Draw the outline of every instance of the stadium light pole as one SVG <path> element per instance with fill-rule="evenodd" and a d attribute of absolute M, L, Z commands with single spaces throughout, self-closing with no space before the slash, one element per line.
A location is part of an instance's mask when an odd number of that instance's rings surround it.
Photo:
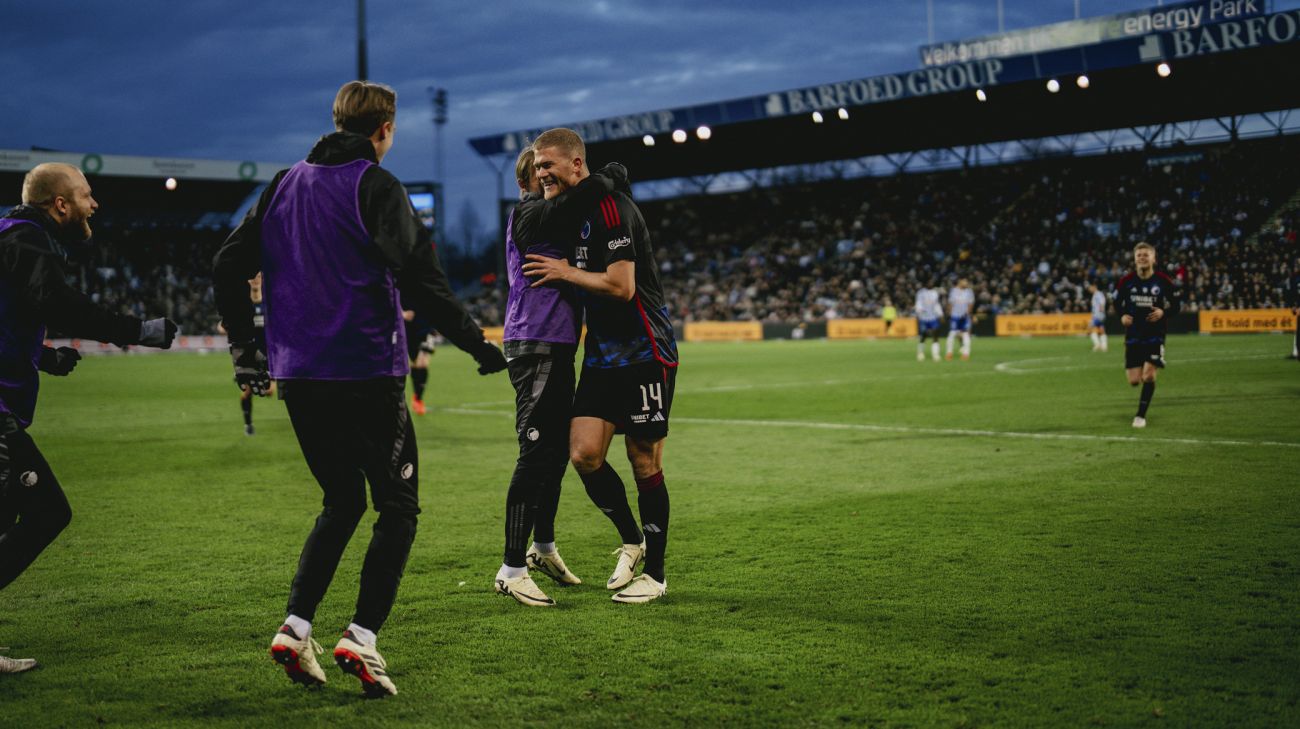
<path fill-rule="evenodd" d="M 998 29 L 1000 33 L 1005 31 L 1004 14 L 1004 0 L 997 0 L 997 9 Z M 1076 0 L 1076 19 L 1077 15 L 1078 0 Z"/>
<path fill-rule="evenodd" d="M 360 80 L 366 80 L 368 76 L 368 65 L 366 35 L 365 10 L 365 0 L 357 0 L 357 78 Z"/>
<path fill-rule="evenodd" d="M 926 0 L 926 11 L 928 35 L 928 40 L 929 44 L 933 45 L 935 41 L 934 29 L 933 0 Z"/>
<path fill-rule="evenodd" d="M 443 157 L 443 138 L 442 129 L 448 120 L 448 110 L 447 93 L 445 89 L 431 86 L 427 88 L 433 107 L 434 140 L 435 146 L 435 174 L 437 186 L 437 193 L 435 199 L 435 226 L 438 239 L 445 239 L 444 217 L 446 212 L 444 205 L 445 187 Z"/>

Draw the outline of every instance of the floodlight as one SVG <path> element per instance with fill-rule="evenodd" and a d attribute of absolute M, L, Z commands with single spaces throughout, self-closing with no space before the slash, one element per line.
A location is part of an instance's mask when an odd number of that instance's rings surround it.
<path fill-rule="evenodd" d="M 173 191 L 177 189 L 178 183 L 175 177 L 170 177 L 165 180 L 164 185 L 165 189 L 169 191 Z"/>
<path fill-rule="evenodd" d="M 686 132 L 682 129 L 678 129 L 673 131 L 672 136 L 673 141 L 677 143 L 682 143 L 686 142 L 688 136 Z"/>
<path fill-rule="evenodd" d="M 652 147 L 656 144 L 653 135 L 647 134 L 644 135 L 642 140 L 644 145 L 648 147 Z"/>
<path fill-rule="evenodd" d="M 697 138 L 703 141 L 710 139 L 712 134 L 711 130 L 708 126 L 702 125 L 697 128 L 696 133 Z"/>
<path fill-rule="evenodd" d="M 1085 89 L 1089 88 L 1090 81 L 1087 75 L 1082 75 L 1082 74 L 1077 77 L 1076 82 L 1077 86 L 1081 89 Z"/>
<path fill-rule="evenodd" d="M 814 111 L 811 116 L 814 123 L 819 124 L 824 122 L 824 118 L 820 111 Z"/>
<path fill-rule="evenodd" d="M 847 109 L 840 107 L 837 112 L 839 119 L 844 120 L 849 120 L 849 113 Z"/>
<path fill-rule="evenodd" d="M 1047 81 L 1046 86 L 1047 90 L 1051 93 L 1057 93 L 1060 89 L 1060 84 L 1058 80 L 1053 78 Z"/>
<path fill-rule="evenodd" d="M 1162 78 L 1166 78 L 1171 74 L 1172 70 L 1170 66 L 1167 62 L 1161 62 L 1156 67 L 1157 74 Z"/>
<path fill-rule="evenodd" d="M 987 101 L 987 96 L 986 92 L 982 89 L 977 89 L 975 93 L 976 97 L 978 101 L 983 102 Z"/>

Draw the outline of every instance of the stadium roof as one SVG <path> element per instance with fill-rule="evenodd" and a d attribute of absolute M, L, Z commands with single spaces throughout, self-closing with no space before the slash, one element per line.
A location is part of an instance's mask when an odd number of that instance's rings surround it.
<path fill-rule="evenodd" d="M 254 182 L 269 182 L 277 171 L 289 165 L 279 163 L 267 162 L 147 157 L 99 154 L 92 152 L 68 152 L 48 150 L 12 150 L 0 149 L 0 172 L 26 172 L 39 164 L 50 162 L 66 163 L 81 168 L 85 173 L 107 176 L 165 179 L 172 176 L 177 179 Z"/>
<path fill-rule="evenodd" d="M 958 147 L 1300 108 L 1300 11 L 1292 11 L 1007 58 L 990 58 L 687 107 L 652 111 L 567 125 L 584 134 L 593 166 L 615 159 L 627 165 L 637 180 L 645 181 L 944 148 Z M 483 157 L 513 157 L 542 130 L 531 129 L 472 139 L 469 144 Z M 1167 78 L 1157 74 L 1157 64 L 1164 62 L 1171 68 Z M 687 141 L 676 144 L 671 137 L 680 129 Z M 698 137 L 697 128 L 709 128 L 707 141 Z M 1059 92 L 1047 91 L 1050 80 L 1058 81 Z M 1077 83 L 1079 75 L 1087 75 L 1087 89 Z"/>

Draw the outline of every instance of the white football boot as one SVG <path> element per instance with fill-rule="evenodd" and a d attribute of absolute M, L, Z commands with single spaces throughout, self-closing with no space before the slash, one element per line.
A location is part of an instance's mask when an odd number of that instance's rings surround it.
<path fill-rule="evenodd" d="M 284 624 L 275 637 L 269 650 L 273 660 L 283 666 L 290 679 L 297 683 L 307 686 L 318 686 L 326 683 L 326 676 L 316 660 L 316 655 L 323 652 L 321 646 L 309 637 L 301 640 L 290 626 Z"/>
<path fill-rule="evenodd" d="M 633 581 L 637 567 L 644 561 L 645 543 L 643 539 L 639 544 L 624 544 L 612 553 L 618 555 L 616 566 L 611 576 L 607 582 L 607 590 L 619 590 Z"/>
<path fill-rule="evenodd" d="M 541 590 L 526 571 L 523 575 L 515 578 L 496 578 L 494 588 L 497 593 L 511 597 L 521 604 L 528 606 L 554 606 L 556 602 Z"/>
<path fill-rule="evenodd" d="M 334 658 L 343 671 L 358 678 L 361 682 L 362 688 L 366 698 L 379 698 L 398 694 L 397 688 L 386 673 L 386 662 L 374 647 L 367 647 L 356 641 L 350 631 L 345 631 L 333 651 Z"/>
<path fill-rule="evenodd" d="M 1135 417 L 1132 423 L 1132 428 L 1145 428 L 1147 424 L 1145 418 L 1141 417 Z"/>
<path fill-rule="evenodd" d="M 38 662 L 34 659 L 25 659 L 11 658 L 6 656 L 0 655 L 0 674 L 13 673 L 21 673 L 39 667 Z M 0 647 L 0 651 L 10 650 L 7 647 Z"/>
<path fill-rule="evenodd" d="M 662 596 L 666 593 L 666 579 L 662 584 L 646 574 L 640 574 L 623 590 L 613 595 L 611 599 L 616 602 L 633 604 L 649 602 Z"/>
<path fill-rule="evenodd" d="M 582 580 L 570 571 L 557 551 L 546 553 L 541 552 L 533 545 L 526 554 L 526 564 L 529 569 L 541 572 L 558 583 L 568 585 L 575 585 L 582 584 Z"/>

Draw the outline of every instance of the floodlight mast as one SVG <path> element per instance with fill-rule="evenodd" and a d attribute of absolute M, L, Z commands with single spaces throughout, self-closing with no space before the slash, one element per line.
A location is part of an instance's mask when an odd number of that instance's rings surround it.
<path fill-rule="evenodd" d="M 365 81 L 368 77 L 368 64 L 366 36 L 365 5 L 365 0 L 357 0 L 357 79 Z"/>

